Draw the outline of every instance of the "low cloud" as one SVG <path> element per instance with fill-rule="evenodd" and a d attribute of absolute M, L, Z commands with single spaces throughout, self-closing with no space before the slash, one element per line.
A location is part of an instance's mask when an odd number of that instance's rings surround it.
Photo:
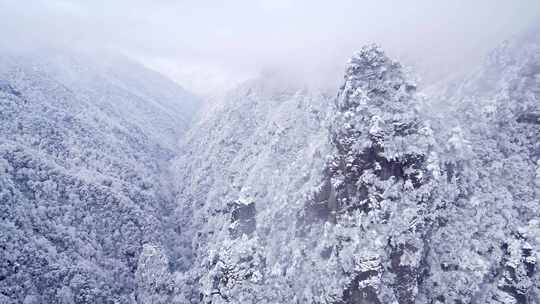
<path fill-rule="evenodd" d="M 210 94 L 266 71 L 278 71 L 303 84 L 333 86 L 338 81 L 345 62 L 352 52 L 367 43 L 379 43 L 392 55 L 415 67 L 425 82 L 432 82 L 467 68 L 477 62 L 490 49 L 505 39 L 540 21 L 540 2 L 536 0 L 510 1 L 497 0 L 455 1 L 363 1 L 351 0 L 337 1 L 307 0 L 211 1 L 207 0 L 191 1 L 134 1 L 0 0 L 0 32 L 4 46 L 35 48 L 44 45 L 76 47 L 88 50 L 107 48 L 122 52 L 165 74 L 184 86 L 201 94 Z"/>

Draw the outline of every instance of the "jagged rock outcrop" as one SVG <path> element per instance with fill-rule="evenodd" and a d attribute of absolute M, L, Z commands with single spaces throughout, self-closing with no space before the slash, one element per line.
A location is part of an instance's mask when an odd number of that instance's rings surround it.
<path fill-rule="evenodd" d="M 431 129 L 419 118 L 415 84 L 407 79 L 399 63 L 392 61 L 376 46 L 366 46 L 350 60 L 345 76 L 345 82 L 337 96 L 335 113 L 331 125 L 331 139 L 334 149 L 326 167 L 324 180 L 319 192 L 314 194 L 314 200 L 307 203 L 308 225 L 314 232 L 326 222 L 335 227 L 330 245 L 325 248 L 326 259 L 333 259 L 339 266 L 338 275 L 343 276 L 345 284 L 336 290 L 332 302 L 337 303 L 389 303 L 394 300 L 400 303 L 414 303 L 417 295 L 419 282 L 423 279 L 425 253 L 428 249 L 423 241 L 431 231 L 430 211 L 433 207 L 436 193 L 434 184 L 439 174 Z M 309 219 L 309 214 L 321 214 L 321 208 L 325 209 L 324 218 Z M 306 238 L 317 238 L 317 234 L 307 233 Z M 317 233 L 327 234 L 328 227 Z"/>

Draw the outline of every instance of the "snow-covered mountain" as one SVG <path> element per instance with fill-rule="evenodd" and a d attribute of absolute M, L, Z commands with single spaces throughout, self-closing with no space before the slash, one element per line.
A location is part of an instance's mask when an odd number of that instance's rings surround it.
<path fill-rule="evenodd" d="M 221 98 L 206 103 L 191 124 L 197 100 L 188 93 L 154 73 L 118 56 L 77 56 L 53 51 L 48 57 L 31 54 L 8 54 L 0 59 L 0 228 L 0 303 L 292 303 L 375 304 L 540 303 L 540 275 L 537 269 L 540 241 L 540 32 L 532 31 L 495 49 L 472 75 L 425 90 L 417 87 L 403 67 L 374 45 L 365 46 L 349 60 L 341 88 L 331 94 L 295 87 L 286 78 L 271 74 L 245 83 Z"/>
<path fill-rule="evenodd" d="M 487 57 L 485 63 L 466 79 L 452 83 L 434 96 L 434 104 L 446 104 L 447 111 L 434 113 L 435 106 L 427 112 L 432 116 L 443 154 L 441 158 L 445 163 L 445 176 L 455 184 L 457 197 L 449 201 L 444 210 L 444 225 L 436 232 L 431 252 L 433 263 L 440 263 L 442 271 L 430 280 L 442 300 L 478 303 L 539 303 L 539 275 L 535 268 L 539 252 L 540 228 L 539 224 L 540 186 L 538 182 L 540 127 L 537 118 L 540 112 L 540 30 L 533 31 L 504 43 Z"/>
<path fill-rule="evenodd" d="M 235 93 L 217 110 L 190 132 L 182 155 L 178 160 L 179 207 L 187 202 L 193 212 L 185 218 L 184 227 L 193 227 L 192 242 L 185 241 L 192 255 L 193 267 L 186 273 L 195 283 L 182 291 L 193 287 L 192 302 L 198 296 L 204 303 L 326 303 L 353 303 L 375 300 L 379 291 L 404 301 L 414 299 L 414 272 L 421 268 L 419 256 L 426 250 L 421 240 L 428 231 L 413 233 L 407 237 L 399 238 L 411 225 L 423 227 L 423 219 L 416 216 L 435 204 L 426 198 L 425 207 L 416 200 L 429 194 L 433 186 L 429 177 L 435 168 L 430 150 L 434 142 L 432 131 L 419 120 L 414 84 L 407 80 L 399 65 L 389 59 L 377 47 L 367 47 L 351 60 L 342 89 L 336 99 L 297 90 L 288 91 L 251 82 Z M 408 246 L 411 266 L 386 265 L 404 254 L 404 246 Z M 407 286 L 396 284 L 401 280 L 408 280 Z M 383 271 L 383 267 L 395 267 L 393 271 Z"/>
<path fill-rule="evenodd" d="M 201 303 L 537 303 L 539 275 L 535 269 L 540 237 L 539 215 L 540 193 L 538 178 L 539 140 L 538 108 L 539 102 L 539 36 L 530 34 L 497 48 L 473 75 L 427 97 L 416 93 L 416 87 L 399 64 L 391 60 L 377 47 L 367 46 L 351 59 L 346 71 L 344 83 L 335 99 L 295 89 L 288 93 L 285 86 L 270 86 L 267 81 L 250 83 L 232 94 L 190 131 L 176 164 L 178 192 L 178 222 L 184 230 L 185 259 L 193 266 L 167 278 L 177 288 L 171 301 Z"/>
<path fill-rule="evenodd" d="M 197 104 L 197 99 L 160 75 L 119 56 L 92 56 L 76 53 L 52 51 L 17 53 L 5 51 L 0 60 L 0 210 L 0 303 L 133 303 L 136 299 L 136 273 L 143 243 L 163 244 L 168 250 L 175 234 L 167 217 L 175 205 L 170 188 L 169 160 L 176 154 L 176 143 L 188 127 Z"/>

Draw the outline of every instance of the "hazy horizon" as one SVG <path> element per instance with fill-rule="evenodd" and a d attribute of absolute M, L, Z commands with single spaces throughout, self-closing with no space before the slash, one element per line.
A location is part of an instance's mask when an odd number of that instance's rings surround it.
<path fill-rule="evenodd" d="M 215 3 L 208 1 L 93 1 L 89 3 L 63 0 L 47 1 L 42 0 L 26 1 L 0 0 L 0 17 L 4 24 L 0 32 L 8 43 L 31 48 L 44 45 L 70 46 L 89 50 L 105 48 L 121 52 L 166 75 L 187 89 L 201 95 L 207 95 L 230 88 L 240 82 L 270 71 L 286 74 L 289 79 L 304 85 L 329 86 L 340 80 L 344 65 L 351 54 L 366 43 L 379 43 L 390 55 L 411 66 L 427 84 L 461 71 L 480 60 L 486 52 L 504 40 L 536 24 L 540 16 L 540 1 L 455 1 L 443 4 L 430 1 L 416 1 L 415 5 L 385 1 L 342 1 L 330 4 L 323 1 L 233 1 L 226 3 Z"/>

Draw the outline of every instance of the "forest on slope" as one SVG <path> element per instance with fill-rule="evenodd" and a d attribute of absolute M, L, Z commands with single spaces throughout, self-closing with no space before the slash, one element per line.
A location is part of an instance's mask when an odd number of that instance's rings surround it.
<path fill-rule="evenodd" d="M 349 61 L 343 84 L 336 97 L 280 86 L 262 85 L 280 81 L 262 79 L 232 93 L 190 130 L 177 160 L 178 218 L 188 236 L 182 243 L 191 268 L 165 278 L 175 289 L 161 302 L 198 303 L 534 303 L 540 302 L 539 277 L 536 267 L 540 237 L 539 215 L 540 99 L 540 32 L 532 31 L 496 48 L 470 76 L 426 89 L 422 95 L 400 64 L 390 59 L 377 46 L 366 46 Z"/>
<path fill-rule="evenodd" d="M 132 303 L 136 301 L 136 272 L 143 244 L 150 242 L 169 248 L 172 256 L 175 231 L 167 216 L 175 205 L 171 188 L 170 160 L 175 155 L 177 139 L 187 128 L 198 102 L 196 98 L 165 78 L 123 57 L 109 55 L 96 57 L 79 53 L 43 50 L 39 52 L 3 52 L 0 67 L 0 249 L 0 303 Z"/>
<path fill-rule="evenodd" d="M 7 53 L 0 62 L 0 303 L 385 303 L 540 303 L 540 275 L 536 268 L 540 238 L 540 31 L 532 31 L 502 44 L 469 76 L 420 89 L 400 63 L 390 58 L 376 44 L 363 47 L 348 61 L 341 88 L 331 93 L 297 87 L 285 78 L 270 74 L 245 83 L 197 110 L 199 102 L 195 97 L 159 75 L 119 56 L 89 57 L 51 51 L 51 56 Z"/>

